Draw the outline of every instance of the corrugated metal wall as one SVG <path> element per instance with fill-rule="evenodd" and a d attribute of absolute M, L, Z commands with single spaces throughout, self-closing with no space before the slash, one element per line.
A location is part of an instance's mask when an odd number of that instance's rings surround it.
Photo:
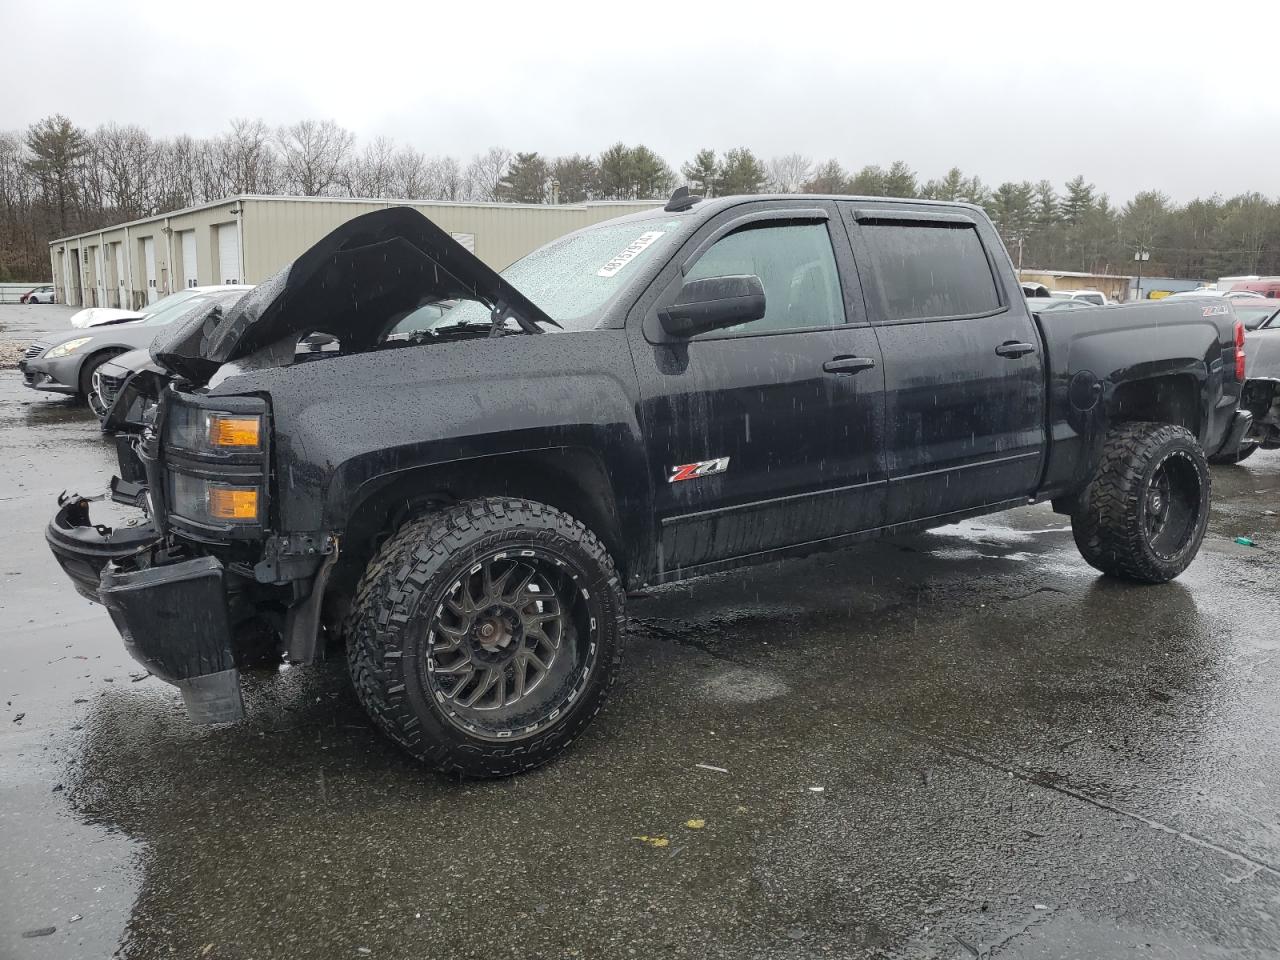
<path fill-rule="evenodd" d="M 482 261 L 499 270 L 545 243 L 581 227 L 662 205 L 656 202 L 532 206 L 496 204 L 409 203 L 447 232 L 472 237 L 473 251 Z M 384 202 L 311 199 L 270 199 L 245 199 L 245 269 L 247 282 L 258 282 L 270 276 L 335 227 L 359 215 L 397 204 Z"/>
<path fill-rule="evenodd" d="M 196 277 L 200 285 L 221 283 L 224 277 L 238 277 L 245 283 L 258 283 L 272 275 L 335 227 L 360 214 L 390 206 L 395 202 L 338 199 L 243 197 L 121 225 L 100 231 L 57 240 L 50 244 L 51 263 L 59 302 L 80 305 L 103 305 L 137 309 L 147 303 L 147 283 L 142 241 L 153 239 L 157 299 L 183 288 L 191 265 L 182 263 L 182 231 L 193 230 L 196 248 Z M 576 229 L 641 210 L 658 208 L 661 201 L 528 206 L 508 204 L 411 203 L 443 229 L 455 235 L 489 266 L 500 269 L 539 246 Z M 218 261 L 217 228 L 235 224 L 240 210 L 243 271 L 223 271 Z M 121 245 L 125 277 L 116 274 L 115 244 Z M 101 245 L 101 277 L 94 270 Z"/>

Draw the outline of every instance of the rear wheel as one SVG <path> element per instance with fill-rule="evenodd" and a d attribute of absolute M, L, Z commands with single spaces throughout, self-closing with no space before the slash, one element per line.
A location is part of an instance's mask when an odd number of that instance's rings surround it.
<path fill-rule="evenodd" d="M 346 626 L 349 666 L 357 695 L 380 728 L 415 757 L 442 771 L 480 777 L 506 776 L 540 765 L 568 746 L 601 709 L 620 662 L 624 597 L 611 559 L 599 540 L 584 525 L 550 506 L 523 500 L 490 498 L 466 502 L 406 523 L 375 555 L 361 580 Z"/>
<path fill-rule="evenodd" d="M 1071 521 L 1076 544 L 1087 562 L 1108 575 L 1150 583 L 1167 582 L 1182 572 L 1196 556 L 1207 526 L 1210 502 L 1210 479 L 1206 458 L 1194 436 L 1183 427 L 1156 423 L 1131 423 L 1118 426 L 1107 435 L 1098 469 L 1080 499 Z"/>

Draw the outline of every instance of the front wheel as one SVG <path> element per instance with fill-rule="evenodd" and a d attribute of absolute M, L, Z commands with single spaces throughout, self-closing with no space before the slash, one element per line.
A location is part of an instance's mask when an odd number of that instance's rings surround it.
<path fill-rule="evenodd" d="M 1121 424 L 1109 432 L 1105 440 L 1101 460 L 1071 519 L 1076 544 L 1087 562 L 1108 575 L 1149 583 L 1167 582 L 1180 574 L 1195 558 L 1206 531 L 1210 508 L 1210 477 L 1205 456 L 1194 436 L 1185 427 L 1146 422 Z"/>
<path fill-rule="evenodd" d="M 543 504 L 518 499 L 486 498 L 462 503 L 406 523 L 372 558 L 359 585 L 346 626 L 349 668 L 357 695 L 379 728 L 414 756 L 440 771 L 479 777 L 507 776 L 544 763 L 569 745 L 601 709 L 619 668 L 625 599 L 612 560 L 597 537 L 573 517 Z"/>

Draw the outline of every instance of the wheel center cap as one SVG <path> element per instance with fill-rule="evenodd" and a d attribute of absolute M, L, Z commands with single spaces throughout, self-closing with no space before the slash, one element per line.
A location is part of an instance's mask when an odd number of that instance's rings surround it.
<path fill-rule="evenodd" d="M 473 637 L 475 642 L 486 651 L 493 653 L 506 649 L 513 641 L 512 624 L 499 612 L 491 611 L 476 622 L 473 628 Z"/>

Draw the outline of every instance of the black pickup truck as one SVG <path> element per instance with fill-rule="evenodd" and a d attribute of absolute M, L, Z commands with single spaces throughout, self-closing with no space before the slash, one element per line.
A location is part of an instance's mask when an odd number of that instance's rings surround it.
<path fill-rule="evenodd" d="M 412 754 L 437 768 L 477 776 L 506 775 L 541 763 L 569 744 L 598 712 L 618 670 L 628 591 L 1046 500 L 1070 518 L 1085 560 L 1106 574 L 1149 583 L 1175 578 L 1197 554 L 1210 510 L 1207 456 L 1235 451 L 1251 419 L 1239 408 L 1243 337 L 1228 304 L 1189 300 L 1032 315 L 998 234 L 977 206 L 843 197 L 693 197 L 679 190 L 667 205 L 570 234 L 496 274 L 416 211 L 394 207 L 349 221 L 234 306 L 192 316 L 152 346 L 159 367 L 130 379 L 111 414 L 146 398 L 147 428 L 117 437 L 122 470 L 111 495 L 144 509 L 145 521 L 112 529 L 91 522 L 87 498 L 65 496 L 47 531 L 51 547 L 81 593 L 105 604 L 134 657 L 181 690 L 192 718 L 213 722 L 242 716 L 238 668 L 267 636 L 276 657 L 303 664 L 324 655 L 327 639 L 344 638 L 356 692 L 378 725 Z M 410 335 L 389 336 L 413 311 L 433 306 L 437 318 Z M 298 348 L 320 334 L 325 351 Z"/>

